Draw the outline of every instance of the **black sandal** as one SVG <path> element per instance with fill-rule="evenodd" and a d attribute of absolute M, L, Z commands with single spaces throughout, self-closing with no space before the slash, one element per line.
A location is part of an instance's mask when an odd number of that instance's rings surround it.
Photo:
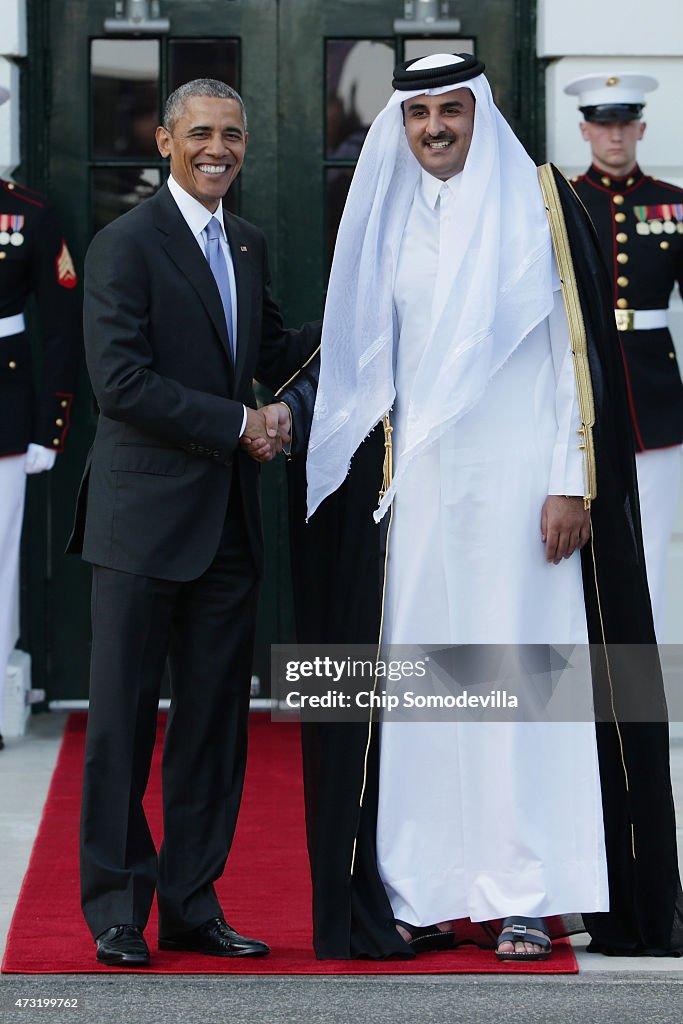
<path fill-rule="evenodd" d="M 451 930 L 442 931 L 435 925 L 420 927 L 412 925 L 395 918 L 395 924 L 399 925 L 409 933 L 410 937 L 407 943 L 415 953 L 452 950 L 455 945 L 455 932 Z"/>

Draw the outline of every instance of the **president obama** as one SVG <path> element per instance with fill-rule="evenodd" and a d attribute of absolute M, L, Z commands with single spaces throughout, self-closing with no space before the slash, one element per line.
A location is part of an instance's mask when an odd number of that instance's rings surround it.
<path fill-rule="evenodd" d="M 143 933 L 156 889 L 159 911 L 159 948 L 229 957 L 268 954 L 266 943 L 241 936 L 226 922 L 213 885 L 224 870 L 236 823 L 246 763 L 248 701 L 258 585 L 264 565 L 257 464 L 239 449 L 239 440 L 269 435 L 265 414 L 255 409 L 252 377 L 276 388 L 294 374 L 319 343 L 316 325 L 286 332 L 271 293 L 265 241 L 258 228 L 222 210 L 221 200 L 241 170 L 248 138 L 243 100 L 228 86 L 209 79 L 184 84 L 169 97 L 156 138 L 161 155 L 170 158 L 171 177 L 155 196 L 109 225 L 95 237 L 87 254 L 85 276 L 85 341 L 88 370 L 101 415 L 82 485 L 72 548 L 93 564 L 91 681 L 81 827 L 81 883 L 83 912 L 96 942 L 98 961 L 128 967 L 149 964 L 149 951 Z M 163 756 L 164 839 L 158 857 L 142 807 L 155 735 L 160 682 L 168 664 L 172 697 Z M 280 443 L 270 427 L 272 454 Z"/>

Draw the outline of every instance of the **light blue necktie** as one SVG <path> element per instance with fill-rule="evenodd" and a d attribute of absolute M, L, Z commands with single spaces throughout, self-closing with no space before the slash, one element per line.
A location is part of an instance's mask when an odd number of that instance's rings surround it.
<path fill-rule="evenodd" d="M 233 338 L 232 321 L 232 310 L 229 275 L 225 258 L 220 242 L 221 230 L 221 225 L 216 217 L 212 217 L 204 230 L 207 241 L 207 260 L 214 276 L 218 287 L 223 306 L 231 352 L 234 360 L 235 356 L 235 346 Z"/>

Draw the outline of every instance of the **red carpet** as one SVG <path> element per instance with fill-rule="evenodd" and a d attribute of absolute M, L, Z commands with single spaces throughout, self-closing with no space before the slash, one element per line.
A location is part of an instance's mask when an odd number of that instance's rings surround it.
<path fill-rule="evenodd" d="M 448 953 L 424 954 L 411 961 L 316 961 L 311 947 L 310 890 L 305 842 L 298 725 L 272 723 L 267 715 L 250 716 L 250 752 L 244 798 L 233 849 L 218 891 L 229 921 L 242 932 L 267 939 L 273 951 L 269 958 L 228 960 L 155 950 L 156 910 L 152 914 L 146 933 L 152 953 L 152 965 L 147 972 L 177 974 L 396 974 L 461 973 L 576 973 L 578 968 L 569 942 L 555 939 L 553 957 L 545 963 L 498 964 L 493 953 L 466 946 Z M 94 945 L 80 913 L 78 878 L 78 826 L 85 723 L 85 714 L 73 714 L 69 719 L 38 834 L 12 923 L 2 968 L 4 972 L 34 974 L 121 971 L 96 964 Z M 161 831 L 160 780 L 161 743 L 157 742 L 146 806 L 151 827 L 157 841 Z M 161 717 L 159 737 L 164 732 Z"/>

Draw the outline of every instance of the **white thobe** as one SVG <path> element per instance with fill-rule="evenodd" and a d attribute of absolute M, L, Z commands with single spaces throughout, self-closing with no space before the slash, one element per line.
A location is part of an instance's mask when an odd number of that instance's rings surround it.
<path fill-rule="evenodd" d="M 587 634 L 579 553 L 555 566 L 546 562 L 540 527 L 541 509 L 547 494 L 584 494 L 582 457 L 578 447 L 578 402 L 566 319 L 557 274 L 554 312 L 527 336 L 489 384 L 483 397 L 452 429 L 411 462 L 394 503 L 390 537 L 383 640 L 386 644 L 587 644 Z M 511 914 L 532 916 L 608 910 L 607 872 L 595 732 L 593 723 L 384 722 L 381 733 L 377 851 L 379 868 L 396 918 L 421 926 L 466 917 L 479 922 Z M 459 185 L 457 176 L 445 184 L 423 172 L 402 239 L 395 286 L 397 328 L 395 435 L 399 440 L 406 420 L 402 403 L 428 337 L 432 303 L 450 232 L 458 230 L 449 218 L 449 193 Z"/>

